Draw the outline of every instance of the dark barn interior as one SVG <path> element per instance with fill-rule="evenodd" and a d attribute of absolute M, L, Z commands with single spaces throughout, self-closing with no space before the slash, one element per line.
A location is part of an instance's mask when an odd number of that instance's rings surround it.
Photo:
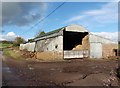
<path fill-rule="evenodd" d="M 63 36 L 63 50 L 71 50 L 77 45 L 81 44 L 82 46 L 82 39 L 89 33 L 87 32 L 77 32 L 65 31 L 64 29 Z"/>
<path fill-rule="evenodd" d="M 114 49 L 113 51 L 115 54 L 115 56 L 119 56 L 120 54 L 119 55 L 120 51 L 119 53 L 118 49 Z"/>

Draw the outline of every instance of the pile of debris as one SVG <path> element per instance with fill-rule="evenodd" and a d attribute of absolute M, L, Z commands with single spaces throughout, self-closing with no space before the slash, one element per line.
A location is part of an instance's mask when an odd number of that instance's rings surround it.
<path fill-rule="evenodd" d="M 35 53 L 34 52 L 30 52 L 25 50 L 22 50 L 21 53 L 22 56 L 26 58 L 34 58 L 35 57 Z"/>
<path fill-rule="evenodd" d="M 61 52 L 54 52 L 56 51 L 52 52 L 54 51 L 50 52 L 52 51 L 49 51 L 45 52 L 36 52 L 36 55 L 35 55 L 37 59 L 47 61 L 59 61 L 63 60 L 63 53 Z"/>

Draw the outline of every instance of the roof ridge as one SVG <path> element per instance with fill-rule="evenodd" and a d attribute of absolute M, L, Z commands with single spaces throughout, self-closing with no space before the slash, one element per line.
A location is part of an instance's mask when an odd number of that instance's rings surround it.
<path fill-rule="evenodd" d="M 53 33 L 57 33 L 61 30 L 66 27 L 67 26 L 56 29 L 52 31 L 50 31 L 46 33 L 43 35 L 36 37 L 38 38 L 42 37 L 53 34 Z"/>

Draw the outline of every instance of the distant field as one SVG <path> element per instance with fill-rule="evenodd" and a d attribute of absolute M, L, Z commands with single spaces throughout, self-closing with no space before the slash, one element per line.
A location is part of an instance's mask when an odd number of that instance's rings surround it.
<path fill-rule="evenodd" d="M 0 48 L 6 48 L 12 46 L 14 44 L 6 44 L 0 43 Z"/>

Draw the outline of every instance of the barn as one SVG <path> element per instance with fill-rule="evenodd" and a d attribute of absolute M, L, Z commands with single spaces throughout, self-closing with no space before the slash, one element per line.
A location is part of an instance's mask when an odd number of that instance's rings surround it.
<path fill-rule="evenodd" d="M 97 58 L 95 59 L 103 58 L 107 58 L 111 56 L 116 56 L 117 54 L 118 44 L 109 39 L 96 35 L 93 34 L 88 31 L 85 27 L 78 25 L 69 25 L 47 33 L 35 39 L 35 46 L 34 50 L 36 53 L 36 58 L 43 59 L 51 59 L 49 60 L 56 59 L 61 60 L 65 59 L 86 58 Z"/>

